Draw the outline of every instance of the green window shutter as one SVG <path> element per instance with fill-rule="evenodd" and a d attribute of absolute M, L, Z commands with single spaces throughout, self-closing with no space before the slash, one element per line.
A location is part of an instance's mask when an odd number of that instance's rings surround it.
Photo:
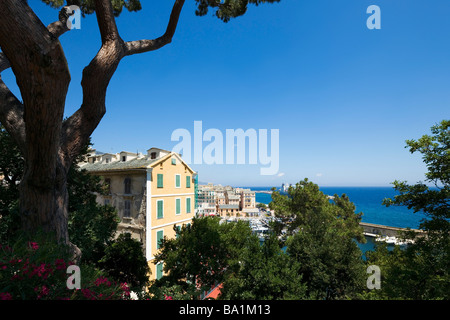
<path fill-rule="evenodd" d="M 172 165 L 176 165 L 176 160 L 177 159 L 173 158 L 171 160 Z"/>
<path fill-rule="evenodd" d="M 176 186 L 177 188 L 181 187 L 180 175 L 176 175 Z"/>
<path fill-rule="evenodd" d="M 163 201 L 157 201 L 157 216 L 158 220 L 159 218 L 163 218 Z"/>
<path fill-rule="evenodd" d="M 176 238 L 178 239 L 180 235 L 181 230 L 181 226 L 176 226 Z"/>
<path fill-rule="evenodd" d="M 176 214 L 180 214 L 181 212 L 181 199 L 176 199 Z"/>
<path fill-rule="evenodd" d="M 161 231 L 163 230 L 159 231 L 158 230 L 156 239 L 157 241 L 157 248 L 158 250 L 161 246 L 161 244 L 160 243 L 163 238 L 163 231 Z"/>
<path fill-rule="evenodd" d="M 157 280 L 161 279 L 163 275 L 163 263 L 160 263 L 156 265 L 156 276 Z"/>
<path fill-rule="evenodd" d="M 186 187 L 189 188 L 191 187 L 191 177 L 190 176 L 186 176 Z"/>
<path fill-rule="evenodd" d="M 191 213 L 191 198 L 186 198 L 186 213 Z"/>
<path fill-rule="evenodd" d="M 157 188 L 163 188 L 163 174 L 157 174 Z"/>

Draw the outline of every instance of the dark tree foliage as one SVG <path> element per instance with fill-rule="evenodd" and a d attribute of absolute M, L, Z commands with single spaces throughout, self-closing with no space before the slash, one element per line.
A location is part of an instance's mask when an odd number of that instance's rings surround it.
<path fill-rule="evenodd" d="M 180 288 L 182 293 L 189 293 L 192 298 L 196 298 L 202 291 L 223 281 L 229 273 L 233 272 L 239 268 L 239 261 L 241 253 L 252 236 L 250 228 L 246 222 L 228 223 L 220 223 L 220 218 L 216 217 L 194 218 L 192 224 L 184 226 L 179 230 L 176 238 L 169 239 L 165 237 L 161 242 L 161 249 L 155 256 L 155 263 L 164 262 L 164 269 L 166 273 L 162 279 L 156 281 L 152 286 L 154 292 L 160 286 L 169 287 L 176 286 Z"/>
<path fill-rule="evenodd" d="M 220 298 L 226 300 L 293 300 L 306 299 L 307 295 L 306 284 L 303 280 L 303 275 L 297 271 L 302 267 L 299 263 L 280 248 L 279 243 L 275 235 L 271 234 L 261 245 L 257 238 L 253 238 L 247 245 L 242 253 L 238 270 L 226 278 L 223 285 Z"/>
<path fill-rule="evenodd" d="M 379 265 L 382 272 L 382 281 L 381 290 L 368 294 L 369 297 L 388 299 L 450 299 L 450 294 L 450 220 L 450 120 L 444 120 L 431 128 L 432 135 L 425 135 L 417 140 L 406 140 L 406 147 L 412 153 L 420 152 L 428 170 L 425 174 L 426 180 L 432 187 L 422 182 L 410 185 L 405 181 L 393 181 L 394 189 L 400 193 L 392 199 L 386 199 L 382 202 L 387 206 L 394 205 L 407 207 L 415 212 L 423 212 L 427 217 L 421 221 L 420 228 L 424 232 L 418 233 L 408 230 L 401 235 L 404 239 L 414 241 L 403 250 L 388 251 L 383 245 L 368 255 L 369 263 Z"/>
<path fill-rule="evenodd" d="M 341 196 L 335 195 L 332 200 L 320 191 L 317 185 L 306 179 L 289 188 L 288 195 L 282 195 L 278 192 L 273 192 L 270 207 L 275 210 L 275 214 L 282 222 L 276 226 L 278 232 L 284 228 L 289 236 L 286 241 L 287 252 L 291 258 L 298 262 L 297 272 L 302 276 L 302 281 L 306 284 L 308 297 L 314 299 L 344 299 L 356 297 L 364 289 L 365 281 L 365 272 L 362 254 L 355 241 L 365 242 L 362 229 L 359 225 L 362 213 L 355 213 L 355 206 L 345 194 Z"/>
<path fill-rule="evenodd" d="M 196 0 L 197 6 L 196 15 L 203 16 L 207 14 L 210 9 L 212 9 L 215 16 L 225 22 L 227 22 L 232 18 L 244 15 L 247 11 L 248 4 L 253 4 L 257 6 L 264 3 L 269 3 L 280 2 L 280 0 Z"/>
<path fill-rule="evenodd" d="M 122 282 L 126 282 L 130 287 L 130 289 L 138 293 L 148 284 L 150 271 L 145 257 L 143 254 L 143 250 L 141 242 L 135 239 L 133 239 L 129 233 L 123 233 L 106 248 L 104 256 L 99 262 L 99 266 L 112 277 Z"/>
<path fill-rule="evenodd" d="M 41 0 L 45 3 L 49 5 L 54 8 L 58 9 L 66 5 L 68 6 L 73 5 L 78 6 L 81 10 L 83 14 L 91 14 L 95 12 L 95 0 Z M 115 17 L 116 16 L 119 16 L 122 12 L 124 8 L 131 12 L 134 11 L 138 11 L 142 9 L 141 2 L 140 0 L 111 0 Z"/>
<path fill-rule="evenodd" d="M 197 8 L 195 14 L 199 16 L 204 16 L 211 10 L 213 11 L 213 15 L 225 22 L 228 22 L 231 18 L 235 18 L 244 15 L 247 11 L 248 4 L 252 4 L 258 6 L 259 4 L 268 3 L 280 2 L 280 0 L 196 0 Z M 95 12 L 95 5 L 94 0 L 41 0 L 45 3 L 55 8 L 60 8 L 65 5 L 77 5 L 81 10 L 83 14 L 91 14 Z M 142 5 L 140 0 L 111 0 L 115 16 L 119 16 L 122 12 L 124 8 L 129 11 L 138 11 L 142 9 Z"/>

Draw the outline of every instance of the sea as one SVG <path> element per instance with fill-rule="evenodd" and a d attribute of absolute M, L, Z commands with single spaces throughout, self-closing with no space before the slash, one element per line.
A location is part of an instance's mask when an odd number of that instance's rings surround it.
<path fill-rule="evenodd" d="M 384 198 L 392 198 L 399 193 L 391 187 L 330 187 L 319 187 L 324 194 L 332 196 L 336 194 L 340 196 L 345 193 L 356 206 L 356 213 L 362 212 L 362 222 L 377 224 L 394 227 L 418 229 L 421 221 L 427 216 L 420 212 L 416 213 L 404 206 L 393 206 L 387 207 L 381 204 Z M 254 201 L 266 204 L 271 203 L 271 194 L 256 192 Z M 254 191 L 270 191 L 273 187 L 246 187 Z"/>
<path fill-rule="evenodd" d="M 381 204 L 384 198 L 392 198 L 399 193 L 391 187 L 318 187 L 324 194 L 332 196 L 336 194 L 340 196 L 344 193 L 349 197 L 350 201 L 354 203 L 356 208 L 355 212 L 358 213 L 362 212 L 362 222 L 402 228 L 418 229 L 421 222 L 427 216 L 420 212 L 415 213 L 411 210 L 404 206 L 391 206 L 387 207 Z M 375 245 L 374 238 L 370 237 L 366 237 L 366 244 L 357 243 L 364 255 L 368 251 L 374 250 Z M 267 204 L 271 203 L 271 194 L 256 192 L 255 197 L 256 202 Z M 273 187 L 246 187 L 255 191 L 270 191 Z"/>

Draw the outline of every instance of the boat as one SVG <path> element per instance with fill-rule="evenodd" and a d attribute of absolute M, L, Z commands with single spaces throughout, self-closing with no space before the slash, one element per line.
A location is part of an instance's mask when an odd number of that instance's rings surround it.
<path fill-rule="evenodd" d="M 413 241 L 411 240 L 405 240 L 403 241 L 393 236 L 377 236 L 375 239 L 375 241 L 380 242 L 385 242 L 389 245 L 395 245 L 404 246 L 413 243 Z"/>

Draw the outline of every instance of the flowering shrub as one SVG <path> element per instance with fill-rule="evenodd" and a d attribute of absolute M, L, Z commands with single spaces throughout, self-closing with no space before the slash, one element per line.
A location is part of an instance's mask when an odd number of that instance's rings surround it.
<path fill-rule="evenodd" d="M 72 290 L 67 288 L 67 281 L 71 274 L 67 274 L 67 267 L 73 264 L 73 261 L 54 256 L 61 252 L 55 249 L 55 245 L 49 247 L 47 244 L 43 249 L 37 242 L 26 242 L 26 245 L 17 245 L 13 248 L 6 245 L 0 245 L 0 300 L 88 300 L 129 299 L 130 295 L 130 291 L 127 283 L 118 283 L 109 279 L 99 271 L 89 266 L 81 266 L 81 288 Z"/>

